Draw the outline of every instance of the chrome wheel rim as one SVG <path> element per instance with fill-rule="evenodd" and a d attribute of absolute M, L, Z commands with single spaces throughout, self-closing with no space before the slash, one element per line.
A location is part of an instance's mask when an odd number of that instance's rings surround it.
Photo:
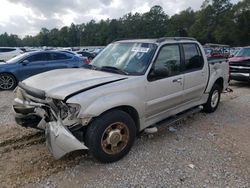
<path fill-rule="evenodd" d="M 101 144 L 102 148 L 105 153 L 113 155 L 119 153 L 127 146 L 129 139 L 129 133 L 128 128 L 125 123 L 120 122 L 116 122 L 108 126 L 105 130 L 102 136 L 101 140 Z"/>
<path fill-rule="evenodd" d="M 219 91 L 217 90 L 215 90 L 212 95 L 211 100 L 211 105 L 214 109 L 217 105 L 219 100 Z"/>
<path fill-rule="evenodd" d="M 5 90 L 11 89 L 14 85 L 15 81 L 14 80 L 11 76 L 7 75 L 1 75 L 0 78 L 0 89 Z"/>

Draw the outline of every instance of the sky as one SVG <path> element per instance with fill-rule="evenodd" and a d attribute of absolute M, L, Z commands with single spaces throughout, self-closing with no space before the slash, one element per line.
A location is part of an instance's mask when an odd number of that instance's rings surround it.
<path fill-rule="evenodd" d="M 62 26 L 69 25 L 72 23 L 78 24 L 85 23 L 93 19 L 97 21 L 104 19 L 110 18 L 112 19 L 121 17 L 127 13 L 131 12 L 133 13 L 137 12 L 142 13 L 149 11 L 152 6 L 156 5 L 160 5 L 169 16 L 173 15 L 189 7 L 195 10 L 199 9 L 204 0 L 133 0 L 1 0 L 0 11 L 0 34 L 5 32 L 9 33 L 16 34 L 22 37 L 26 35 L 34 35 L 38 33 L 43 26 L 49 29 L 56 28 L 61 28 Z M 232 0 L 233 3 L 240 1 L 238 0 Z"/>

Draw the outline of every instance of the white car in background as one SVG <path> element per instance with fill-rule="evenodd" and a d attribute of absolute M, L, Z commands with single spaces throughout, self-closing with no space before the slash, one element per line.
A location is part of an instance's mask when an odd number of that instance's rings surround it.
<path fill-rule="evenodd" d="M 24 52 L 21 50 L 22 49 L 11 47 L 0 47 L 0 61 L 6 61 L 22 53 Z"/>

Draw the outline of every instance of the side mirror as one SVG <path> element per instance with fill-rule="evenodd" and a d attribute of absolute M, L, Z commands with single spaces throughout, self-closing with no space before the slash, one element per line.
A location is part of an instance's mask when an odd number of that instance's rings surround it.
<path fill-rule="evenodd" d="M 158 77 L 162 77 L 160 78 L 164 77 L 168 77 L 169 75 L 169 70 L 165 67 L 154 67 L 154 71 L 153 71 L 155 76 Z"/>
<path fill-rule="evenodd" d="M 168 77 L 169 76 L 169 72 L 168 68 L 164 67 L 153 67 L 151 71 L 150 72 L 149 76 L 149 80 L 155 80 Z"/>
<path fill-rule="evenodd" d="M 22 61 L 23 66 L 24 65 L 26 65 L 30 62 L 27 60 L 26 60 Z"/>

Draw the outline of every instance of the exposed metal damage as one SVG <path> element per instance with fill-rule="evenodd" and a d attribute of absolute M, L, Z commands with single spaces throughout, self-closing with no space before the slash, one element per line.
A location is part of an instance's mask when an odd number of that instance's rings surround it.
<path fill-rule="evenodd" d="M 13 106 L 14 110 L 16 113 L 16 119 L 22 119 L 25 115 L 26 121 L 30 121 L 30 125 L 36 124 L 37 128 L 45 130 L 46 140 L 47 146 L 54 157 L 58 159 L 70 152 L 75 150 L 88 149 L 85 145 L 72 134 L 71 129 L 79 129 L 82 127 L 81 123 L 81 119 L 77 118 L 80 108 L 80 106 L 76 104 L 70 104 L 68 105 L 63 102 L 59 100 L 46 99 L 41 99 L 35 98 L 27 93 L 27 92 L 19 86 L 15 91 L 16 94 L 15 103 Z M 30 115 L 27 118 L 27 113 Z M 28 122 L 24 122 L 25 124 Z"/>

